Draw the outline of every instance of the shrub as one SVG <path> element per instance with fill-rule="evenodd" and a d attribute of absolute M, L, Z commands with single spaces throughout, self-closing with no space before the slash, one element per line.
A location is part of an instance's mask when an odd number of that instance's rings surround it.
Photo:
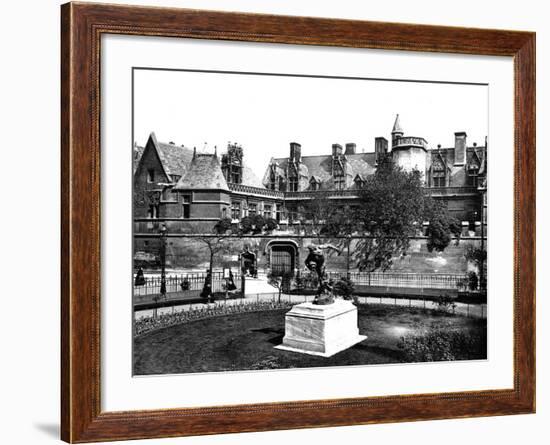
<path fill-rule="evenodd" d="M 277 369 L 282 367 L 278 358 L 274 356 L 269 356 L 253 364 L 253 365 L 249 368 L 253 370 L 272 369 Z"/>
<path fill-rule="evenodd" d="M 240 222 L 240 228 L 242 233 L 246 234 L 252 232 L 252 220 L 249 216 L 242 218 Z"/>
<path fill-rule="evenodd" d="M 445 313 L 453 313 L 455 312 L 456 304 L 454 298 L 451 297 L 446 295 L 441 295 L 436 301 L 438 308 L 436 309 L 440 312 Z"/>
<path fill-rule="evenodd" d="M 229 218 L 222 218 L 216 223 L 214 227 L 214 231 L 218 234 L 223 234 L 227 233 L 227 231 L 231 230 L 232 226 L 231 219 Z"/>
<path fill-rule="evenodd" d="M 265 219 L 260 215 L 253 215 L 251 218 L 252 228 L 253 234 L 257 234 L 261 233 L 265 225 Z"/>
<path fill-rule="evenodd" d="M 265 222 L 266 230 L 271 231 L 277 229 L 278 225 L 277 221 L 273 218 L 268 218 Z"/>
<path fill-rule="evenodd" d="M 241 232 L 245 234 L 249 233 L 258 234 L 262 232 L 264 225 L 265 227 L 265 222 L 264 218 L 260 215 L 252 215 L 254 216 L 249 216 L 242 218 L 240 223 L 241 225 Z"/>
<path fill-rule="evenodd" d="M 452 329 L 446 324 L 442 324 L 420 332 L 411 335 L 403 336 L 397 346 L 404 351 L 407 362 L 441 361 L 462 360 L 470 360 L 486 357 L 487 352 L 486 335 L 485 331 L 481 329 L 474 331 L 463 331 Z"/>
<path fill-rule="evenodd" d="M 468 287 L 470 291 L 474 291 L 478 289 L 479 283 L 479 281 L 477 273 L 471 270 L 468 274 Z"/>
<path fill-rule="evenodd" d="M 352 299 L 352 295 L 355 291 L 355 287 L 353 281 L 347 277 L 342 277 L 334 284 L 334 294 L 341 296 L 345 299 L 348 300 Z"/>
<path fill-rule="evenodd" d="M 182 290 L 182 291 L 186 291 L 190 289 L 190 282 L 188 278 L 186 276 L 183 281 L 182 281 L 180 285 Z"/>
<path fill-rule="evenodd" d="M 294 283 L 294 287 L 298 289 L 302 289 L 305 287 L 304 280 L 301 275 L 297 275 L 295 278 Z"/>

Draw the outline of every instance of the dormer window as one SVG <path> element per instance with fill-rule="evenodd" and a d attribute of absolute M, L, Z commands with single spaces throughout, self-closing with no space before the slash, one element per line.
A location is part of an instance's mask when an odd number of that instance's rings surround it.
<path fill-rule="evenodd" d="M 321 183 L 319 179 L 317 177 L 313 176 L 312 176 L 310 180 L 310 189 L 313 191 L 318 191 L 320 188 Z"/>
<path fill-rule="evenodd" d="M 345 188 L 345 179 L 342 175 L 341 177 L 335 177 L 334 180 L 334 185 L 336 190 L 344 190 Z"/>
<path fill-rule="evenodd" d="M 467 174 L 467 183 L 469 186 L 476 187 L 478 186 L 478 181 L 479 167 L 477 164 L 473 163 L 468 165 Z"/>
<path fill-rule="evenodd" d="M 290 177 L 292 178 L 289 178 L 288 184 L 289 190 L 287 191 L 293 192 L 297 192 L 298 190 L 298 178 L 294 177 Z"/>
<path fill-rule="evenodd" d="M 433 169 L 432 177 L 433 187 L 440 188 L 446 186 L 446 176 L 445 167 L 441 160 L 437 158 L 434 162 L 432 167 Z"/>
<path fill-rule="evenodd" d="M 334 184 L 334 188 L 337 190 L 341 190 L 345 189 L 345 179 L 344 172 L 341 166 L 337 165 L 334 169 L 334 176 L 333 180 Z"/>
<path fill-rule="evenodd" d="M 363 188 L 365 184 L 365 182 L 363 178 L 358 175 L 355 179 L 355 183 L 357 188 Z"/>

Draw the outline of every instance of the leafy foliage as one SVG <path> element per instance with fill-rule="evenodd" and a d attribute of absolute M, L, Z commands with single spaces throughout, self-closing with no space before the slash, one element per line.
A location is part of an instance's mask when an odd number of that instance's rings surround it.
<path fill-rule="evenodd" d="M 379 269 L 385 271 L 391 267 L 396 256 L 405 256 L 410 246 L 410 238 L 418 234 L 419 226 L 423 221 L 429 221 L 428 238 L 428 250 L 442 251 L 450 244 L 453 235 L 459 240 L 461 229 L 459 222 L 449 216 L 445 207 L 425 193 L 421 172 L 417 170 L 408 172 L 393 164 L 390 158 L 386 158 L 379 166 L 376 173 L 367 178 L 360 192 L 360 201 L 358 206 L 335 206 L 322 195 L 312 201 L 304 211 L 313 221 L 318 220 L 320 225 L 316 232 L 319 237 L 340 237 L 338 241 L 340 248 L 349 247 L 352 234 L 366 235 L 357 241 L 352 256 L 357 267 L 361 270 L 372 272 Z"/>
<path fill-rule="evenodd" d="M 345 299 L 348 300 L 352 299 L 352 296 L 355 291 L 355 287 L 354 283 L 350 278 L 346 277 L 341 277 L 334 285 L 333 291 L 337 295 L 341 296 Z"/>
<path fill-rule="evenodd" d="M 469 280 L 470 290 L 482 289 L 486 289 L 486 271 L 487 251 L 479 247 L 472 245 L 467 245 L 464 255 L 467 261 L 474 263 L 478 271 L 476 275 L 475 279 L 469 275 Z M 472 287 L 475 281 L 476 285 L 473 289 Z"/>
<path fill-rule="evenodd" d="M 436 301 L 437 305 L 437 309 L 439 312 L 446 313 L 454 313 L 456 308 L 456 304 L 454 298 L 451 297 L 446 295 L 440 295 Z"/>
<path fill-rule="evenodd" d="M 267 231 L 272 231 L 276 229 L 277 229 L 278 225 L 277 220 L 273 218 L 268 218 L 265 222 L 265 227 Z"/>
<path fill-rule="evenodd" d="M 472 271 L 470 271 L 467 278 L 468 282 L 468 287 L 470 291 L 474 291 L 478 289 L 479 284 L 479 280 L 476 272 Z"/>
<path fill-rule="evenodd" d="M 214 228 L 214 232 L 218 234 L 224 234 L 231 230 L 232 228 L 231 218 L 222 218 L 215 224 Z"/>
<path fill-rule="evenodd" d="M 473 331 L 454 330 L 448 324 L 441 324 L 426 330 L 417 332 L 411 335 L 407 335 L 402 337 L 398 346 L 405 353 L 407 362 L 442 361 L 461 360 L 469 360 L 478 358 L 487 354 L 487 341 L 485 332 L 481 329 Z"/>
<path fill-rule="evenodd" d="M 426 199 L 425 206 L 425 218 L 429 223 L 427 230 L 427 248 L 429 252 L 435 251 L 440 252 L 444 251 L 449 245 L 452 239 L 452 235 L 454 235 L 458 244 L 461 234 L 461 223 L 455 218 L 449 216 L 442 202 L 431 199 Z"/>
<path fill-rule="evenodd" d="M 361 195 L 361 205 L 355 212 L 355 219 L 361 226 L 363 232 L 372 237 L 360 239 L 356 248 L 356 258 L 358 267 L 362 270 L 373 271 L 379 269 L 386 270 L 391 267 L 393 262 L 392 258 L 397 255 L 406 255 L 409 245 L 409 239 L 416 234 L 417 224 L 424 220 L 425 202 L 429 198 L 424 194 L 421 173 L 416 170 L 407 172 L 388 161 L 381 164 L 374 175 L 368 177 Z"/>
<path fill-rule="evenodd" d="M 261 233 L 265 225 L 265 219 L 260 215 L 253 215 L 242 218 L 240 224 L 242 234 L 246 234 L 250 233 L 257 234 Z"/>

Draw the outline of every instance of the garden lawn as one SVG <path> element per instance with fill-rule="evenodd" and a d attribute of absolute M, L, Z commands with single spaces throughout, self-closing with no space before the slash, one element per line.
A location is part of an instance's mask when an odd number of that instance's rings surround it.
<path fill-rule="evenodd" d="M 134 375 L 140 375 L 271 369 L 357 365 L 397 363 L 408 362 L 405 353 L 398 346 L 402 337 L 431 327 L 442 326 L 446 329 L 458 330 L 483 339 L 482 344 L 468 352 L 468 359 L 486 359 L 486 320 L 444 314 L 418 308 L 398 307 L 382 305 L 359 306 L 359 333 L 368 336 L 366 340 L 329 358 L 320 357 L 275 349 L 282 341 L 284 334 L 284 320 L 286 309 L 229 315 L 194 321 L 166 328 L 146 334 L 134 340 Z"/>

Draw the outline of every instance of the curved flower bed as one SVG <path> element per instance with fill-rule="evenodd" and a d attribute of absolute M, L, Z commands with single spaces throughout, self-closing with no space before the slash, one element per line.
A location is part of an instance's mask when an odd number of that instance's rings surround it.
<path fill-rule="evenodd" d="M 156 330 L 188 322 L 209 318 L 243 313 L 283 309 L 291 308 L 295 303 L 280 301 L 261 301 L 259 302 L 245 302 L 235 305 L 218 305 L 206 307 L 193 308 L 169 314 L 162 314 L 156 317 L 144 317 L 134 322 L 134 336 L 137 337 Z"/>

